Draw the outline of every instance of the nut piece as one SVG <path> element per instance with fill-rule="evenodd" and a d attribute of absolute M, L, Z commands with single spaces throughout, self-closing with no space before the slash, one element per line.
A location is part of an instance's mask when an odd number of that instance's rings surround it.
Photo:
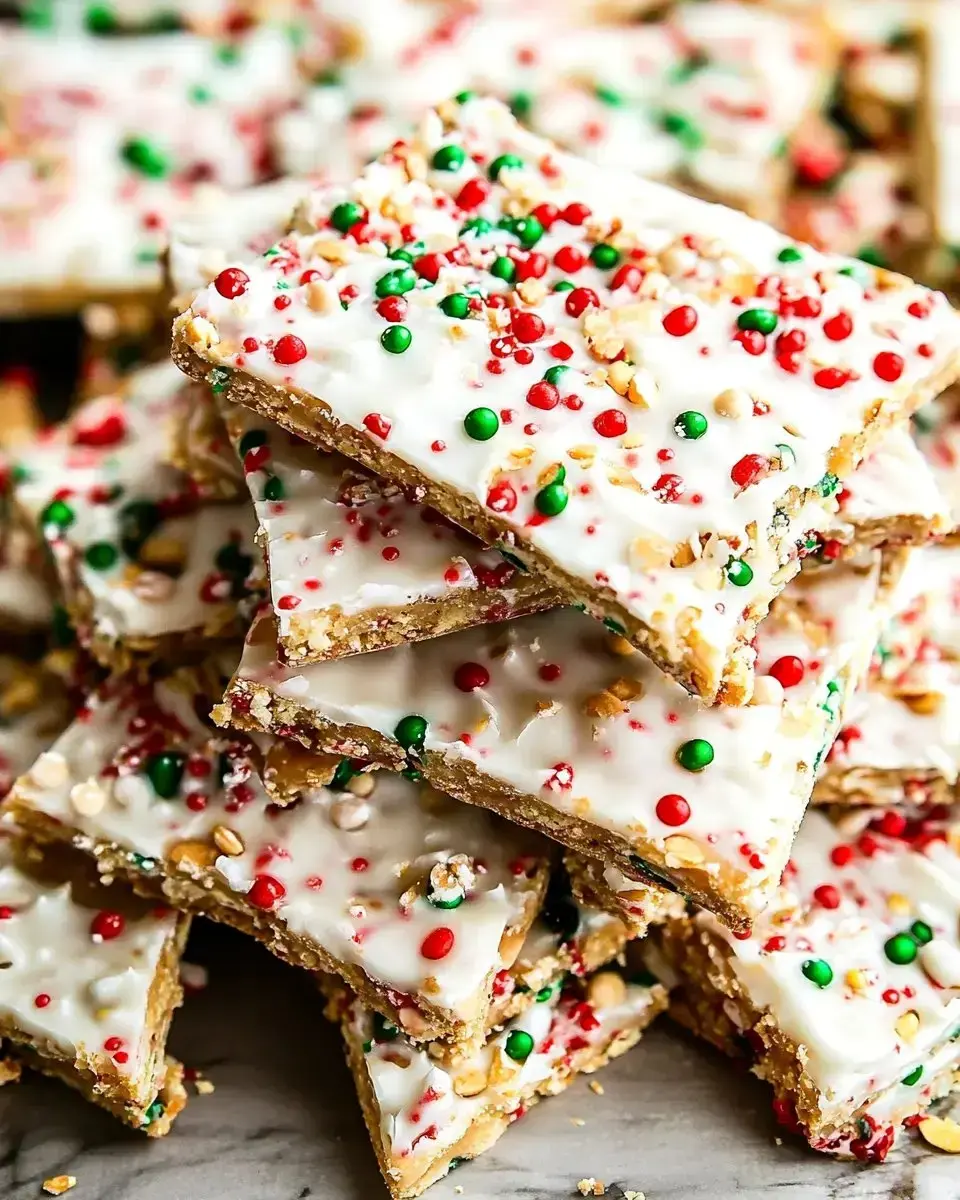
<path fill-rule="evenodd" d="M 590 1004 L 596 1008 L 611 1008 L 622 1004 L 626 997 L 627 991 L 625 982 L 619 973 L 612 971 L 599 971 L 591 978 L 587 988 L 587 998 Z"/>
<path fill-rule="evenodd" d="M 42 1185 L 43 1191 L 50 1195 L 59 1196 L 72 1189 L 76 1186 L 77 1182 L 76 1176 L 62 1174 L 45 1180 Z"/>
<path fill-rule="evenodd" d="M 167 856 L 168 861 L 172 867 L 186 871 L 200 870 L 213 865 L 218 855 L 216 847 L 210 844 L 197 840 L 185 840 L 173 846 Z"/>
<path fill-rule="evenodd" d="M 453 1079 L 453 1091 L 460 1097 L 470 1097 L 476 1095 L 483 1091 L 487 1085 L 487 1077 L 484 1071 L 479 1068 L 467 1068 Z"/>
<path fill-rule="evenodd" d="M 698 844 L 690 838 L 683 835 L 671 835 L 665 839 L 664 846 L 668 859 L 668 866 L 671 858 L 675 860 L 681 865 L 697 865 L 703 862 L 705 858 L 704 853 Z"/>
<path fill-rule="evenodd" d="M 589 695 L 583 703 L 583 711 L 585 715 L 604 719 L 620 715 L 627 710 L 626 704 L 621 700 L 609 689 Z"/>
<path fill-rule="evenodd" d="M 919 1123 L 919 1130 L 925 1141 L 934 1146 L 949 1153 L 960 1153 L 960 1124 L 949 1118 L 927 1117 Z"/>
<path fill-rule="evenodd" d="M 899 1017 L 895 1023 L 895 1031 L 900 1039 L 907 1042 L 912 1042 L 919 1031 L 920 1027 L 920 1020 L 916 1010 L 907 1010 Z"/>
<path fill-rule="evenodd" d="M 752 410 L 753 405 L 750 395 L 743 389 L 729 388 L 714 397 L 713 406 L 714 411 L 717 415 L 734 419 L 739 419 L 748 415 Z"/>
<path fill-rule="evenodd" d="M 221 825 L 216 825 L 212 832 L 213 840 L 217 847 L 223 854 L 233 857 L 242 855 L 245 849 L 244 844 L 240 837 L 231 828 Z"/>

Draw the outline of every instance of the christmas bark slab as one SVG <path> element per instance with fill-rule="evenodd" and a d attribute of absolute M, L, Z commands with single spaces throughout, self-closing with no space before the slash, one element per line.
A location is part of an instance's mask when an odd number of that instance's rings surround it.
<path fill-rule="evenodd" d="M 184 656 L 208 639 L 237 635 L 238 607 L 252 563 L 254 524 L 245 506 L 200 504 L 187 477 L 166 463 L 170 432 L 189 410 L 192 394 L 170 362 L 135 371 L 120 394 L 87 402 L 68 420 L 21 452 L 15 470 L 14 502 L 22 522 L 40 530 L 50 550 L 68 610 L 84 641 L 108 665 L 145 657 Z"/>
<path fill-rule="evenodd" d="M 189 373 L 214 379 L 228 398 L 255 408 L 308 439 L 334 446 L 384 476 L 418 488 L 431 504 L 490 543 L 499 544 L 603 618 L 704 699 L 744 703 L 753 687 L 751 638 L 770 601 L 796 569 L 802 537 L 791 520 L 814 495 L 831 495 L 884 432 L 952 379 L 957 370 L 958 320 L 942 297 L 886 272 L 820 254 L 742 216 L 621 173 L 591 167 L 519 128 L 505 109 L 491 101 L 470 100 L 426 117 L 414 139 L 395 148 L 349 188 L 320 189 L 303 205 L 298 230 L 258 261 L 226 269 L 177 321 L 174 355 Z"/>
<path fill-rule="evenodd" d="M 460 1161 L 473 1158 L 491 1146 L 514 1120 L 542 1097 L 559 1093 L 579 1074 L 593 1072 L 637 1043 L 645 1027 L 666 1005 L 666 990 L 646 974 L 630 982 L 617 971 L 604 970 L 584 981 L 550 993 L 473 1052 L 448 1065 L 432 1057 L 427 1047 L 416 1046 L 349 997 L 342 1000 L 342 1029 L 363 1112 L 383 1176 L 392 1196 L 399 1200 L 417 1196 Z"/>
<path fill-rule="evenodd" d="M 867 682 L 851 697 L 839 734 L 827 756 L 814 794 L 821 803 L 896 803 L 905 799 L 948 801 L 960 798 L 957 787 L 960 770 L 960 547 L 947 545 L 916 551 L 911 562 L 917 598 L 896 616 L 877 646 Z"/>
<path fill-rule="evenodd" d="M 5 834 L 0 839 L 0 959 L 0 1040 L 17 1061 L 62 1080 L 127 1124 L 152 1136 L 162 1136 L 186 1102 L 180 1063 L 164 1055 L 171 1014 L 180 1003 L 179 962 L 189 926 L 189 918 L 138 900 L 121 885 L 103 887 L 87 859 L 60 846 L 40 853 Z"/>
<path fill-rule="evenodd" d="M 615 866 L 572 852 L 564 854 L 564 862 L 576 900 L 590 911 L 599 911 L 615 918 L 624 925 L 632 937 L 644 937 L 651 927 L 661 923 L 668 917 L 680 916 L 685 910 L 685 904 L 680 896 L 628 877 Z"/>
<path fill-rule="evenodd" d="M 356 775 L 347 762 L 316 763 L 314 770 L 330 784 L 300 788 L 295 802 L 277 807 L 262 783 L 271 748 L 214 730 L 196 714 L 210 704 L 193 673 L 180 672 L 151 688 L 114 680 L 92 699 L 74 725 L 21 777 L 10 796 L 10 810 L 33 838 L 70 840 L 96 857 L 102 871 L 127 877 L 137 889 L 242 929 L 294 966 L 338 973 L 375 1008 L 417 1038 L 466 1038 L 485 1028 L 497 974 L 511 967 L 541 903 L 549 869 L 546 842 L 391 772 Z"/>
<path fill-rule="evenodd" d="M 423 639 L 489 621 L 497 621 L 554 606 L 560 598 L 544 581 L 507 562 L 496 550 L 487 550 L 434 512 L 408 500 L 400 488 L 377 479 L 338 454 L 319 451 L 248 410 L 223 403 L 229 435 L 240 457 L 259 523 L 259 538 L 266 561 L 280 653 L 290 662 L 313 662 Z"/>
<path fill-rule="evenodd" d="M 816 1150 L 882 1162 L 904 1121 L 911 1125 L 933 1100 L 955 1088 L 960 1051 L 960 945 L 957 938 L 960 913 L 960 831 L 946 814 L 955 810 L 934 807 L 912 811 L 856 810 L 837 827 L 820 812 L 807 813 L 778 896 L 747 939 L 737 939 L 705 913 L 666 926 L 660 946 L 681 981 L 675 1013 L 698 1033 L 728 1052 L 753 1056 L 755 1073 L 774 1086 L 774 1110 L 783 1123 L 802 1133 Z"/>
<path fill-rule="evenodd" d="M 93 38 L 5 28 L 0 31 L 0 107 L 8 139 L 0 176 L 0 312 L 17 313 L 72 312 L 91 299 L 154 298 L 161 285 L 160 257 L 169 224 L 212 181 L 230 189 L 247 186 L 265 177 L 269 118 L 295 96 L 298 86 L 293 45 L 282 29 L 257 28 L 222 42 L 185 33 L 143 38 Z"/>
<path fill-rule="evenodd" d="M 254 627 L 223 704 L 213 712 L 217 722 L 271 732 L 319 749 L 400 767 L 411 761 L 442 791 L 541 830 L 573 850 L 615 864 L 628 875 L 685 892 L 737 928 L 747 925 L 775 887 L 813 785 L 815 767 L 831 742 L 846 697 L 861 675 L 900 590 L 896 584 L 908 552 L 894 552 L 882 580 L 877 554 L 865 565 L 840 564 L 798 577 L 759 629 L 759 678 L 753 704 L 738 709 L 704 706 L 617 635 L 610 635 L 580 612 L 564 609 L 348 659 L 297 666 L 277 662 L 273 622 L 267 617 Z"/>

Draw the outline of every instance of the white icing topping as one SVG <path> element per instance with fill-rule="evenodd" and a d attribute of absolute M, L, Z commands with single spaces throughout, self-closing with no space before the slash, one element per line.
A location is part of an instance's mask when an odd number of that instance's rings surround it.
<path fill-rule="evenodd" d="M 323 399 L 334 415 L 435 482 L 506 521 L 517 537 L 576 580 L 597 607 L 612 615 L 625 613 L 658 635 L 657 662 L 687 674 L 695 662 L 702 694 L 713 699 L 733 648 L 790 572 L 774 572 L 797 552 L 778 507 L 790 487 L 815 488 L 831 464 L 830 447 L 861 432 L 864 411 L 882 397 L 896 411 L 916 384 L 943 368 L 956 350 L 958 326 L 942 298 L 913 285 L 879 288 L 871 268 L 862 268 L 865 284 L 839 270 L 845 264 L 804 247 L 799 263 L 779 263 L 782 236 L 746 218 L 625 175 L 606 173 L 555 153 L 550 144 L 525 133 L 493 102 L 473 101 L 456 108 L 452 130 L 432 116 L 423 123 L 406 161 L 462 144 L 469 156 L 457 170 L 429 170 L 427 181 L 411 180 L 397 154 L 373 165 L 351 189 L 317 190 L 303 208 L 319 232 L 284 238 L 280 252 L 244 267 L 250 280 L 237 300 L 207 289 L 178 323 L 179 333 L 214 361 Z M 412 343 L 406 353 L 388 353 L 378 342 L 390 325 L 377 311 L 376 285 L 399 260 L 384 261 L 385 244 L 399 244 L 398 210 L 430 254 L 454 246 L 467 215 L 450 202 L 488 163 L 503 152 L 519 154 L 527 165 L 508 170 L 476 212 L 497 221 L 506 205 L 585 202 L 593 213 L 587 228 L 619 245 L 616 257 L 628 268 L 630 247 L 643 246 L 637 293 L 590 264 L 573 273 L 576 285 L 592 288 L 610 309 L 590 307 L 572 318 L 564 307 L 576 293 L 523 289 L 531 309 L 477 309 L 477 319 L 453 320 L 437 306 L 451 292 L 503 293 L 503 280 L 488 273 L 495 258 L 509 250 L 523 263 L 515 235 L 499 230 L 464 236 L 457 254 L 466 265 L 443 264 L 436 287 L 423 281 L 401 298 Z M 761 333 L 764 352 L 753 356 L 732 336 L 750 303 L 769 314 L 781 286 L 788 313 L 811 302 L 820 316 L 789 325 L 807 344 L 786 370 Z M 360 245 L 328 228 L 329 213 L 348 199 L 367 210 L 372 239 Z M 300 278 L 305 267 L 319 272 L 333 302 L 322 311 L 307 306 L 306 285 L 290 287 L 283 315 L 273 306 L 278 286 Z M 549 261 L 564 244 L 586 251 L 581 228 L 559 218 L 535 247 Z M 474 440 L 463 430 L 464 415 L 478 406 L 509 416 L 490 440 Z M 623 350 L 640 368 L 622 397 L 608 382 L 611 361 Z M 551 365 L 569 368 L 546 398 L 548 411 L 525 399 Z M 275 362 L 273 351 L 282 335 L 300 339 L 305 357 L 291 366 Z M 541 489 L 558 481 L 566 504 L 557 516 L 538 512 Z M 687 412 L 707 418 L 703 437 L 678 436 L 674 425 Z M 741 588 L 728 582 L 729 560 L 746 556 L 754 577 Z M 671 335 L 677 312 L 697 315 L 693 334 Z M 838 338 L 830 317 L 852 321 L 853 335 Z M 345 310 L 335 300 L 347 286 L 358 290 Z M 561 342 L 571 349 L 561 365 L 548 348 Z M 597 419 L 627 434 L 598 436 Z M 877 378 L 891 366 L 901 375 L 893 386 Z M 688 615 L 696 625 L 695 646 L 683 634 Z M 731 292 L 770 293 L 751 302 Z M 624 223 L 618 234 L 607 234 L 615 217 Z M 258 349 L 238 351 L 251 336 Z"/>
<path fill-rule="evenodd" d="M 369 727 L 391 737 L 401 717 L 415 712 L 426 720 L 425 748 L 471 764 L 483 774 L 535 797 L 574 824 L 594 823 L 615 834 L 628 854 L 634 846 L 660 869 L 693 865 L 703 870 L 705 891 L 756 912 L 775 885 L 812 786 L 813 767 L 831 737 L 832 717 L 839 714 L 849 682 L 864 670 L 893 598 L 878 601 L 875 571 L 836 567 L 796 579 L 760 628 L 758 640 L 759 703 L 736 709 L 704 707 L 638 653 L 617 657 L 602 652 L 604 633 L 585 616 L 567 609 L 353 658 L 298 668 L 275 663 L 269 639 L 249 638 L 239 670 L 239 680 L 251 680 L 328 722 Z M 679 748 L 692 739 L 705 739 L 713 748 L 715 761 L 700 771 L 685 770 L 676 759 Z M 798 656 L 800 672 L 785 688 L 767 673 L 786 656 Z M 471 663 L 476 690 L 460 690 L 456 671 Z M 257 699 L 249 713 L 269 727 L 270 711 Z M 676 823 L 674 798 L 687 801 L 690 815 Z"/>

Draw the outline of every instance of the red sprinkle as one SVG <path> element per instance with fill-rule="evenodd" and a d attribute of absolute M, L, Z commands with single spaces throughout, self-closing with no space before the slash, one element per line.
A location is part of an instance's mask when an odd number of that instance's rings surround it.
<path fill-rule="evenodd" d="M 454 947 L 455 939 L 453 931 L 449 927 L 441 926 L 431 931 L 422 941 L 420 951 L 422 957 L 431 960 L 439 960 L 448 956 Z"/>
<path fill-rule="evenodd" d="M 247 895 L 250 902 L 258 908 L 269 910 L 274 908 L 286 895 L 285 885 L 274 877 L 267 874 L 259 874 L 254 877 L 253 883 Z"/>
<path fill-rule="evenodd" d="M 222 297 L 232 300 L 237 298 L 245 293 L 250 281 L 249 277 L 241 268 L 229 267 L 220 272 L 214 282 L 215 289 Z"/>
<path fill-rule="evenodd" d="M 823 328 L 825 336 L 832 341 L 841 341 L 849 337 L 853 331 L 853 320 L 846 312 L 840 312 L 824 322 Z"/>
<path fill-rule="evenodd" d="M 41 993 L 35 997 L 34 1002 L 35 1007 L 40 1008 L 46 1008 L 51 1002 L 51 998 L 49 994 Z"/>
<path fill-rule="evenodd" d="M 814 374 L 813 380 L 816 385 L 826 390 L 835 390 L 846 384 L 849 380 L 848 372 L 836 367 L 819 368 Z"/>
<path fill-rule="evenodd" d="M 600 303 L 598 296 L 591 288 L 575 288 L 566 294 L 565 309 L 568 315 L 578 317 L 589 307 L 599 307 Z"/>
<path fill-rule="evenodd" d="M 284 594 L 277 601 L 277 607 L 284 611 L 288 611 L 298 608 L 302 600 L 294 594 Z"/>
<path fill-rule="evenodd" d="M 694 330 L 698 323 L 698 314 L 692 306 L 686 305 L 676 308 L 665 314 L 662 320 L 662 324 L 665 331 L 672 336 L 679 337 L 686 336 Z"/>
<path fill-rule="evenodd" d="M 627 420 L 625 414 L 617 409 L 608 409 L 599 413 L 593 420 L 593 427 L 598 435 L 607 438 L 619 437 L 626 433 L 627 427 Z"/>
<path fill-rule="evenodd" d="M 768 459 L 764 456 L 756 454 L 749 454 L 744 456 L 734 464 L 730 472 L 731 479 L 738 488 L 745 488 L 757 483 L 769 473 L 770 464 Z"/>
<path fill-rule="evenodd" d="M 690 804 L 683 796 L 676 794 L 666 794 L 657 801 L 655 812 L 658 818 L 663 824 L 670 826 L 680 826 L 688 820 L 691 814 Z"/>
<path fill-rule="evenodd" d="M 591 215 L 591 210 L 585 205 L 581 203 L 571 203 L 564 208 L 560 214 L 560 218 L 568 224 L 577 225 L 582 225 Z"/>
<path fill-rule="evenodd" d="M 526 400 L 532 407 L 545 411 L 551 410 L 559 404 L 560 398 L 560 393 L 557 386 L 544 380 L 532 384 L 526 395 Z"/>
<path fill-rule="evenodd" d="M 109 941 L 121 935 L 125 928 L 125 918 L 121 913 L 110 910 L 103 910 L 96 914 L 91 922 L 90 929 L 91 936 L 95 938 L 99 937 L 102 941 Z"/>
<path fill-rule="evenodd" d="M 490 487 L 486 499 L 486 506 L 495 512 L 500 513 L 512 512 L 517 507 L 517 495 L 510 483 L 505 480 L 499 480 Z"/>
<path fill-rule="evenodd" d="M 893 383 L 900 379 L 905 366 L 903 358 L 894 352 L 885 351 L 877 354 L 873 363 L 874 373 L 883 381 Z"/>
<path fill-rule="evenodd" d="M 461 663 L 456 669 L 453 678 L 455 686 L 460 690 L 468 693 L 487 686 L 490 681 L 490 674 L 487 668 L 481 664 L 474 662 Z"/>
<path fill-rule="evenodd" d="M 115 445 L 124 439 L 126 432 L 126 422 L 121 412 L 107 413 L 98 423 L 79 424 L 74 428 L 73 441 L 75 445 L 100 448 Z"/>
<path fill-rule="evenodd" d="M 832 884 L 825 884 L 819 886 L 815 889 L 813 894 L 816 901 L 821 907 L 833 910 L 838 908 L 841 902 L 841 895 L 838 889 Z"/>
<path fill-rule="evenodd" d="M 367 430 L 375 436 L 383 440 L 387 439 L 392 427 L 390 421 L 380 414 L 375 413 L 371 413 L 364 416 L 362 423 Z"/>
<path fill-rule="evenodd" d="M 276 342 L 273 349 L 273 356 L 276 362 L 282 365 L 292 365 L 304 359 L 307 354 L 307 349 L 303 341 L 297 336 L 290 334 L 284 334 Z"/>
<path fill-rule="evenodd" d="M 514 335 L 521 343 L 533 343 L 540 339 L 545 333 L 545 324 L 541 317 L 534 313 L 523 311 L 514 313 L 511 326 Z"/>
<path fill-rule="evenodd" d="M 567 245 L 559 248 L 554 255 L 553 263 L 561 270 L 567 273 L 574 273 L 584 266 L 586 259 L 583 253 L 576 247 Z"/>
<path fill-rule="evenodd" d="M 490 186 L 486 181 L 479 178 L 474 178 L 465 183 L 456 197 L 456 203 L 461 210 L 471 211 L 479 207 L 488 198 L 490 191 Z"/>
<path fill-rule="evenodd" d="M 854 856 L 854 851 L 852 847 L 844 843 L 833 848 L 830 854 L 831 861 L 835 866 L 842 867 L 848 865 L 852 860 Z"/>

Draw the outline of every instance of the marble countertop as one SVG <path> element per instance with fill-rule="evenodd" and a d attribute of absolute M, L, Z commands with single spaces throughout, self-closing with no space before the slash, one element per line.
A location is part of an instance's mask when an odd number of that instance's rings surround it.
<path fill-rule="evenodd" d="M 0 1196 L 5 1200 L 39 1200 L 43 1179 L 65 1172 L 78 1178 L 73 1200 L 387 1200 L 334 1029 L 325 1022 L 311 982 L 234 932 L 202 924 L 196 926 L 187 958 L 209 968 L 210 986 L 189 998 L 174 1022 L 171 1050 L 215 1084 L 214 1093 L 194 1096 L 169 1137 L 153 1142 L 125 1129 L 58 1083 L 35 1078 L 0 1089 Z M 747 1074 L 678 1031 L 664 1017 L 637 1048 L 596 1076 L 604 1095 L 595 1095 L 581 1078 L 563 1095 L 538 1105 L 477 1162 L 465 1165 L 427 1193 L 431 1200 L 490 1200 L 508 1196 L 544 1200 L 577 1200 L 576 1182 L 589 1175 L 605 1182 L 612 1200 L 623 1200 L 623 1190 L 644 1191 L 647 1200 L 768 1200 L 773 1196 L 791 1200 L 960 1200 L 960 1158 L 922 1148 L 915 1134 L 885 1165 L 869 1167 L 823 1159 L 788 1137 L 779 1146 L 766 1088 Z"/>

